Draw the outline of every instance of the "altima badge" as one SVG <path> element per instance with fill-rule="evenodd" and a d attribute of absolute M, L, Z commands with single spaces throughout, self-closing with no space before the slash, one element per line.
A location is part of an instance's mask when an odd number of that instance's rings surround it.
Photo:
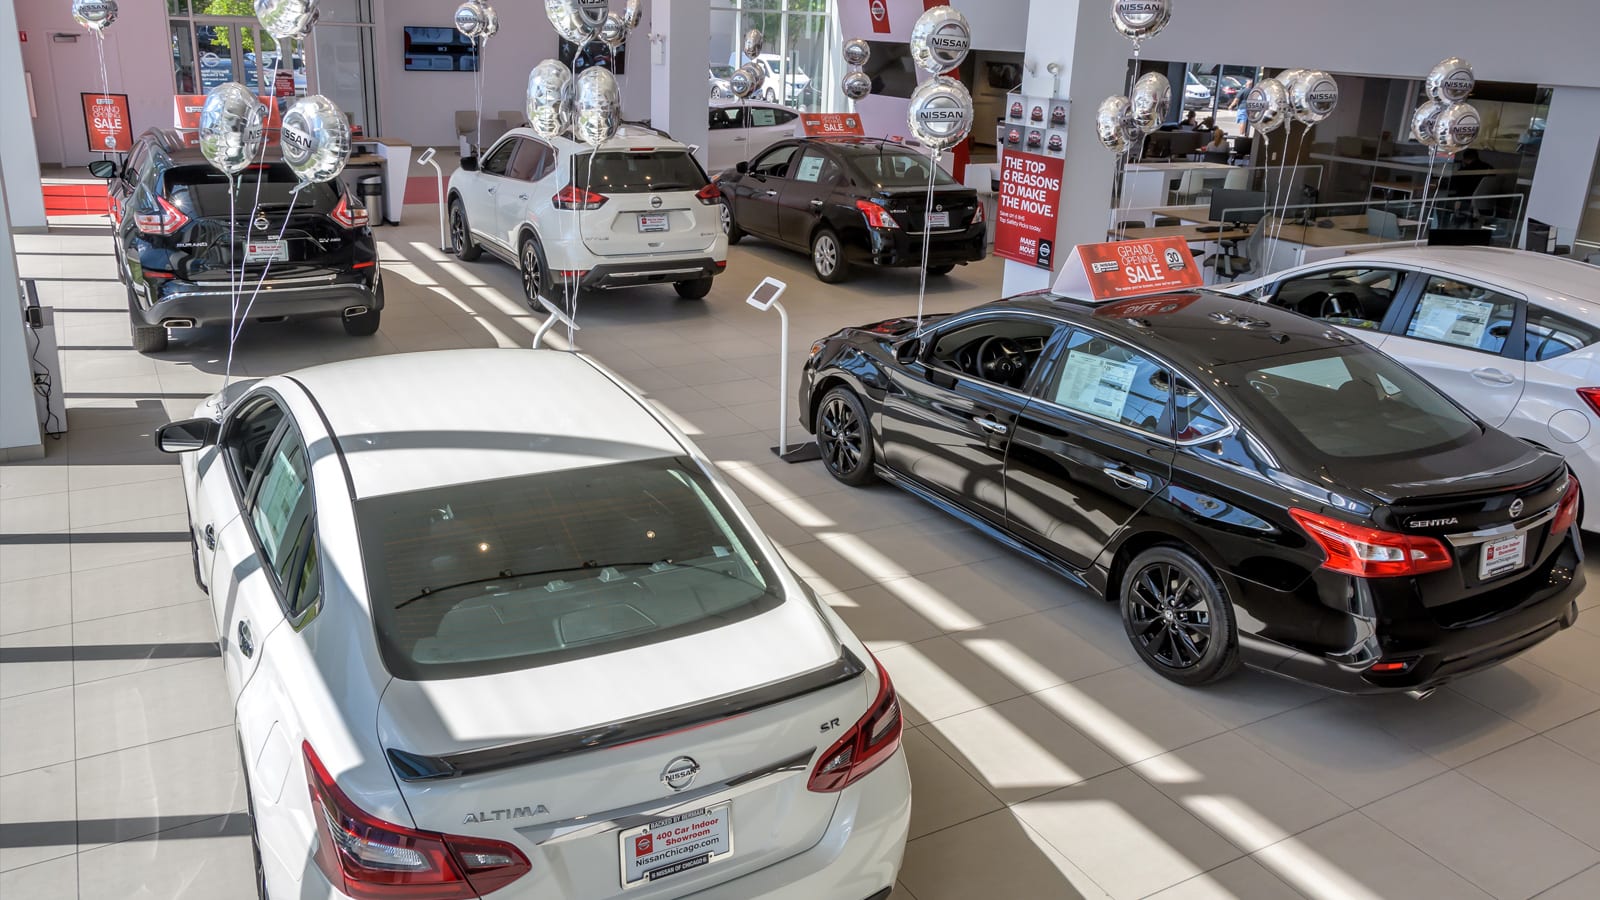
<path fill-rule="evenodd" d="M 683 791 L 689 787 L 700 770 L 699 766 L 695 760 L 685 755 L 674 759 L 664 768 L 660 780 L 668 787 L 675 791 Z"/>
<path fill-rule="evenodd" d="M 539 804 L 531 807 L 525 806 L 506 809 L 498 809 L 466 813 L 462 824 L 469 824 L 516 819 L 540 815 L 548 815 L 549 811 L 545 805 Z"/>
<path fill-rule="evenodd" d="M 1509 508 L 1509 514 L 1514 519 L 1518 517 L 1522 514 L 1524 507 L 1524 501 L 1520 498 L 1516 498 L 1511 504 Z"/>

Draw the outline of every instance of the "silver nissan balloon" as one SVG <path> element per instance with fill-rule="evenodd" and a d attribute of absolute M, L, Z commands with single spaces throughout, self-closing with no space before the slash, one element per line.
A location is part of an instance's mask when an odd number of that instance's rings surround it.
<path fill-rule="evenodd" d="M 1172 94 L 1170 83 L 1166 77 L 1156 72 L 1148 72 L 1138 79 L 1129 98 L 1134 122 L 1145 133 L 1153 132 L 1165 122 L 1170 107 Z"/>
<path fill-rule="evenodd" d="M 577 138 L 593 147 L 597 147 L 613 137 L 620 126 L 621 102 L 617 83 L 612 73 L 607 68 L 595 66 L 584 69 L 576 78 L 574 84 L 574 133 Z"/>
<path fill-rule="evenodd" d="M 1438 151 L 1454 154 L 1466 149 L 1475 143 L 1481 128 L 1481 118 L 1473 104 L 1463 102 L 1450 103 L 1439 115 L 1434 125 Z"/>
<path fill-rule="evenodd" d="M 622 47 L 626 41 L 628 33 L 628 28 L 622 16 L 617 13 L 609 13 L 597 33 L 597 38 L 613 51 Z"/>
<path fill-rule="evenodd" d="M 1131 140 L 1140 133 L 1138 127 L 1133 120 L 1131 103 L 1128 98 L 1120 95 L 1114 95 L 1103 100 L 1097 109 L 1095 121 L 1097 137 L 1105 148 L 1115 153 L 1121 153 L 1127 149 Z"/>
<path fill-rule="evenodd" d="M 871 50 L 869 43 L 863 39 L 855 38 L 845 42 L 842 49 L 843 58 L 848 66 L 863 66 L 870 60 Z"/>
<path fill-rule="evenodd" d="M 316 0 L 255 0 L 254 9 L 256 17 L 262 26 L 276 39 L 305 38 L 317 17 Z"/>
<path fill-rule="evenodd" d="M 570 124 L 573 75 L 564 63 L 554 59 L 545 59 L 536 65 L 529 73 L 525 110 L 531 127 L 542 137 L 548 139 L 564 133 Z"/>
<path fill-rule="evenodd" d="M 323 95 L 310 95 L 299 99 L 283 114 L 280 135 L 280 146 L 285 163 L 293 170 L 303 184 L 325 182 L 337 176 L 343 170 L 351 150 L 349 124 L 344 114 L 333 101 Z"/>
<path fill-rule="evenodd" d="M 971 31 L 969 23 L 963 14 L 949 6 L 936 6 L 925 11 L 914 24 L 910 38 L 910 46 L 913 62 L 921 69 L 935 75 L 941 75 L 958 67 L 971 49 Z"/>
<path fill-rule="evenodd" d="M 907 117 L 908 127 L 913 137 L 922 144 L 937 151 L 948 149 L 963 141 L 971 130 L 973 119 L 973 101 L 967 89 L 961 82 L 946 76 L 937 76 L 920 84 L 911 95 Z"/>
<path fill-rule="evenodd" d="M 861 71 L 852 71 L 843 78 L 841 85 L 842 92 L 848 99 L 858 101 L 870 95 L 872 87 L 871 78 Z"/>
<path fill-rule="evenodd" d="M 570 42 L 581 45 L 592 37 L 604 19 L 604 2 L 600 3 L 601 16 L 591 24 L 585 16 L 583 7 L 578 0 L 544 0 L 546 14 L 553 27 L 560 36 Z"/>
<path fill-rule="evenodd" d="M 1411 133 L 1413 138 L 1426 147 L 1433 149 L 1438 146 L 1438 119 L 1450 105 L 1448 102 L 1436 99 L 1425 102 L 1417 107 L 1411 118 Z"/>
<path fill-rule="evenodd" d="M 627 0 L 622 17 L 624 22 L 629 29 L 637 28 L 641 24 L 642 18 L 642 13 L 641 0 Z"/>
<path fill-rule="evenodd" d="M 225 174 L 232 176 L 243 170 L 259 158 L 263 136 L 262 128 L 263 110 L 259 100 L 243 85 L 237 82 L 226 82 L 213 88 L 207 93 L 199 118 L 199 140 L 202 153 L 213 166 Z"/>
<path fill-rule="evenodd" d="M 1471 63 L 1459 57 L 1449 57 L 1437 63 L 1430 71 L 1425 83 L 1428 94 L 1431 98 L 1452 102 L 1464 100 L 1470 95 L 1475 86 L 1475 77 Z"/>
<path fill-rule="evenodd" d="M 113 24 L 116 20 L 118 13 L 118 5 L 116 0 L 72 0 L 71 13 L 77 24 L 90 29 L 99 32 Z"/>
<path fill-rule="evenodd" d="M 1284 125 L 1289 114 L 1287 90 L 1277 78 L 1269 77 L 1263 79 L 1248 92 L 1244 101 L 1247 122 L 1259 132 L 1264 134 L 1269 133 Z"/>
<path fill-rule="evenodd" d="M 1136 45 L 1160 32 L 1170 20 L 1172 12 L 1171 0 L 1114 0 L 1111 9 L 1111 21 L 1118 32 L 1134 41 Z"/>

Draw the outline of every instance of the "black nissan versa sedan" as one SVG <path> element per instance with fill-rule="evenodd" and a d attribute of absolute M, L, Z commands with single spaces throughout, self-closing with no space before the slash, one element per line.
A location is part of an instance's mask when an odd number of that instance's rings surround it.
<path fill-rule="evenodd" d="M 829 284 L 847 279 L 851 265 L 901 267 L 921 265 L 925 228 L 929 228 L 929 274 L 943 276 L 958 266 L 983 259 L 987 250 L 983 208 L 974 190 L 956 183 L 926 155 L 902 144 L 881 139 L 831 138 L 784 140 L 715 177 L 724 197 L 725 221 L 730 245 L 748 234 L 810 253 L 816 277 Z M 926 208 L 930 174 L 934 177 L 932 211 Z"/>
<path fill-rule="evenodd" d="M 800 406 L 834 478 L 858 486 L 879 475 L 1120 604 L 1125 629 L 1139 655 L 1160 674 L 1187 685 L 1215 681 L 1242 663 L 1344 692 L 1410 691 L 1419 696 L 1449 680 L 1500 662 L 1573 624 L 1583 579 L 1577 530 L 1578 488 L 1561 459 L 1481 423 L 1401 365 L 1355 338 L 1296 314 L 1201 290 L 1095 305 L 1040 292 L 923 321 L 899 319 L 841 331 L 816 343 L 804 368 Z"/>
<path fill-rule="evenodd" d="M 167 348 L 168 329 L 229 323 L 232 312 L 230 281 L 239 281 L 242 256 L 243 309 L 264 273 L 268 276 L 248 313 L 251 321 L 337 317 L 351 336 L 370 336 L 378 331 L 383 298 L 376 250 L 365 209 L 338 180 L 310 185 L 291 198 L 297 178 L 279 156 L 270 134 L 266 161 L 241 172 L 230 241 L 229 180 L 206 160 L 191 132 L 151 128 L 137 140 L 123 165 L 105 159 L 91 164 L 92 173 L 106 179 L 119 279 L 127 286 L 133 348 L 141 353 L 159 352 Z"/>

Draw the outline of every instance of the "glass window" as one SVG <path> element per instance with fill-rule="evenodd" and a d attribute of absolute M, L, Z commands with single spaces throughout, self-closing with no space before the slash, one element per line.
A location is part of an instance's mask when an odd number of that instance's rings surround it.
<path fill-rule="evenodd" d="M 790 144 L 778 147 L 761 156 L 749 167 L 752 173 L 763 176 L 780 178 L 785 176 L 790 160 L 798 149 L 797 145 Z"/>
<path fill-rule="evenodd" d="M 506 174 L 512 154 L 516 147 L 517 139 L 513 138 L 504 141 L 492 150 L 481 167 L 481 171 L 487 174 L 502 176 Z"/>
<path fill-rule="evenodd" d="M 1530 304 L 1527 310 L 1524 344 L 1524 360 L 1536 362 L 1555 358 L 1600 341 L 1600 331 L 1593 326 L 1576 321 Z"/>
<path fill-rule="evenodd" d="M 1396 270 L 1380 268 L 1343 268 L 1316 272 L 1283 281 L 1271 299 L 1271 304 L 1331 323 L 1348 327 L 1375 330 L 1380 327 L 1397 293 L 1404 274 Z"/>
<path fill-rule="evenodd" d="M 1499 355 L 1503 349 L 1515 316 L 1516 302 L 1512 297 L 1475 284 L 1441 276 L 1429 276 L 1417 305 L 1404 331 L 1405 336 Z"/>
<path fill-rule="evenodd" d="M 289 577 L 286 612 L 291 618 L 297 617 L 316 603 L 321 593 L 321 580 L 319 550 L 316 539 L 314 517 L 308 517 L 301 529 L 301 533 L 295 544 L 295 551 L 292 558 L 297 560 Z"/>
<path fill-rule="evenodd" d="M 283 583 L 294 555 L 295 539 L 300 536 L 309 516 L 308 473 L 304 447 L 296 431 L 288 429 L 272 451 L 251 506 L 250 517 L 267 564 Z"/>
<path fill-rule="evenodd" d="M 669 190 L 698 190 L 709 182 L 693 156 L 683 150 L 663 149 L 649 152 L 603 152 L 596 154 L 586 152 L 572 156 L 574 183 L 587 186 L 594 192 L 607 195 Z"/>
<path fill-rule="evenodd" d="M 239 413 L 228 424 L 223 444 L 241 493 L 249 486 L 266 450 L 271 437 L 284 417 L 283 409 L 268 397 L 241 406 Z"/>
<path fill-rule="evenodd" d="M 771 124 L 782 125 L 787 124 L 798 118 L 798 113 L 789 109 L 771 109 L 775 121 Z"/>
<path fill-rule="evenodd" d="M 776 110 L 769 107 L 748 107 L 750 122 L 751 127 L 770 127 L 778 124 Z"/>
<path fill-rule="evenodd" d="M 1342 458 L 1362 459 L 1429 452 L 1479 433 L 1478 424 L 1431 386 L 1388 357 L 1365 345 L 1317 349 L 1268 358 L 1264 367 L 1260 361 L 1224 366 L 1217 370 L 1229 393 L 1236 398 L 1235 412 L 1254 411 L 1270 423 L 1266 433 L 1294 440 L 1308 450 Z"/>
<path fill-rule="evenodd" d="M 1168 371 L 1150 359 L 1122 345 L 1091 333 L 1074 331 L 1056 365 L 1044 397 L 1057 404 L 1075 411 L 1161 436 L 1171 435 L 1172 377 Z"/>
<path fill-rule="evenodd" d="M 189 22 L 183 21 L 174 21 L 170 23 L 171 46 L 175 93 L 189 95 L 197 94 L 193 38 Z"/>
<path fill-rule="evenodd" d="M 297 210 L 331 211 L 339 198 L 338 189 L 330 182 L 311 183 L 296 191 L 300 181 L 287 164 L 275 163 L 265 169 L 265 178 L 260 178 L 260 170 L 245 183 L 242 192 L 249 192 L 247 197 L 234 199 L 236 214 L 243 215 L 248 210 L 237 208 L 252 201 L 260 208 L 274 206 L 286 208 L 293 201 Z M 230 188 L 228 176 L 209 165 L 190 165 L 166 169 L 163 179 L 164 193 L 179 209 L 192 216 L 227 216 L 230 211 Z"/>
<path fill-rule="evenodd" d="M 526 139 L 517 139 L 518 148 L 507 172 L 509 178 L 527 181 L 537 180 L 546 170 L 549 159 L 549 148 L 542 143 Z"/>
<path fill-rule="evenodd" d="M 993 383 L 1019 388 L 1023 386 L 1056 326 L 1034 319 L 995 318 L 958 324 L 934 337 L 929 359 L 934 365 Z"/>
<path fill-rule="evenodd" d="M 741 127 L 743 110 L 740 106 L 724 106 L 722 107 L 711 107 L 709 113 L 709 129 L 714 130 L 734 129 Z"/>
<path fill-rule="evenodd" d="M 380 496 L 355 501 L 355 514 L 380 649 L 387 668 L 396 677 L 421 680 L 496 673 L 598 655 L 714 629 L 770 609 L 781 600 L 772 564 L 762 557 L 700 469 L 688 458 L 658 458 Z"/>
<path fill-rule="evenodd" d="M 919 153 L 907 149 L 885 146 L 878 151 L 846 153 L 847 164 L 858 179 L 879 189 L 890 188 L 919 187 L 926 188 L 929 182 L 930 168 L 933 172 L 935 185 L 952 185 L 957 184 L 942 169 L 934 165 L 931 159 Z"/>
<path fill-rule="evenodd" d="M 795 182 L 829 184 L 837 180 L 840 170 L 839 165 L 816 148 L 812 147 L 806 150 L 797 164 L 794 176 Z"/>
<path fill-rule="evenodd" d="M 1176 439 L 1183 443 L 1194 442 L 1227 430 L 1230 426 L 1229 422 L 1216 408 L 1211 401 L 1180 378 L 1174 395 Z"/>

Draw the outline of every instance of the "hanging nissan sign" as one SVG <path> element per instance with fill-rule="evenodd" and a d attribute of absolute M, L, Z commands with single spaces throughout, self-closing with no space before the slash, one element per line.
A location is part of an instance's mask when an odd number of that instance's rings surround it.
<path fill-rule="evenodd" d="M 888 13 L 887 0 L 864 0 L 868 5 L 869 18 L 871 22 L 871 26 L 874 33 L 887 34 L 891 33 L 891 27 Z"/>

